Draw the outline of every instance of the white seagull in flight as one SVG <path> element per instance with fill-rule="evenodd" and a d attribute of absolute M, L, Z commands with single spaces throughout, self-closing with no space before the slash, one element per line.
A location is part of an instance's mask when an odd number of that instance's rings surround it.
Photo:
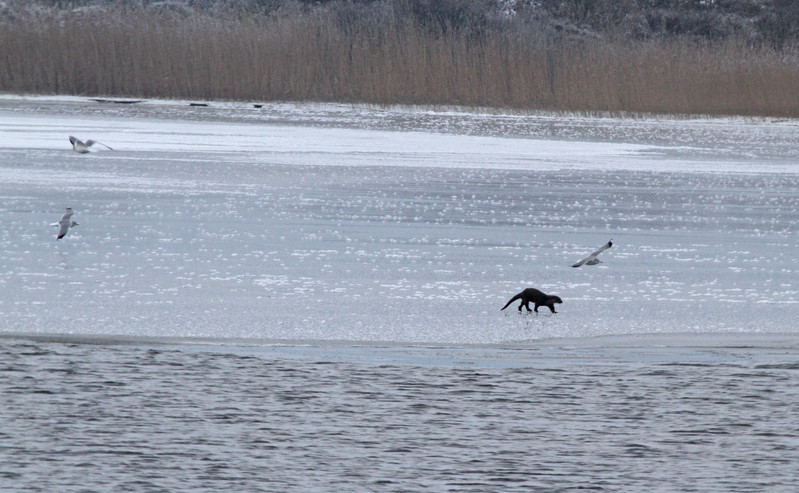
<path fill-rule="evenodd" d="M 67 207 L 65 213 L 59 221 L 59 222 L 51 224 L 54 226 L 59 226 L 59 231 L 57 237 L 57 241 L 64 237 L 67 233 L 70 227 L 74 227 L 78 225 L 75 221 L 71 221 L 71 218 L 74 213 L 72 208 Z"/>
<path fill-rule="evenodd" d="M 91 152 L 89 148 L 95 144 L 101 145 L 111 150 L 113 150 L 112 148 L 100 142 L 92 140 L 87 140 L 84 142 L 77 138 L 73 136 L 69 136 L 69 140 L 72 145 L 74 150 L 79 153 L 86 153 Z"/>
<path fill-rule="evenodd" d="M 579 267 L 583 265 L 595 265 L 602 262 L 597 258 L 600 253 L 609 248 L 613 246 L 612 239 L 605 244 L 600 247 L 595 251 L 586 257 L 573 264 L 572 267 Z"/>

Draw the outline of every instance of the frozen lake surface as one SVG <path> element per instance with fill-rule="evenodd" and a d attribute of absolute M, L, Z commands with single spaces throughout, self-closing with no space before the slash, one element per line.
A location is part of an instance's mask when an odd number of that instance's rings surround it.
<path fill-rule="evenodd" d="M 82 98 L 1 97 L 0 102 L 0 377 L 0 452 L 11 458 L 0 467 L 0 488 L 18 491 L 546 491 L 590 488 L 611 491 L 796 491 L 799 433 L 796 423 L 799 298 L 796 261 L 799 243 L 799 122 L 791 120 L 673 120 L 596 118 L 355 107 L 343 105 L 225 104 L 191 108 L 187 102 L 102 103 Z M 557 314 L 524 315 L 501 306 L 526 286 L 562 297 Z M 98 140 L 114 148 L 81 155 L 72 151 L 67 136 Z M 612 237 L 614 244 L 597 266 L 569 267 Z M 53 226 L 69 206 L 79 225 L 60 241 Z"/>
<path fill-rule="evenodd" d="M 190 107 L 184 103 L 102 104 L 84 99 L 0 98 L 0 192 L 4 227 L 0 231 L 1 307 L 3 332 L 451 343 L 495 343 L 549 338 L 672 332 L 795 332 L 799 311 L 797 264 L 799 217 L 799 125 L 793 121 L 665 121 L 506 116 L 405 110 L 374 110 L 338 106 Z M 558 315 L 520 316 L 514 310 L 498 311 L 510 297 L 530 285 L 563 298 Z M 115 148 L 84 155 L 72 152 L 67 135 L 98 140 Z M 572 269 L 570 265 L 612 237 L 615 246 L 602 255 L 603 264 Z M 73 207 L 78 226 L 59 242 L 52 226 L 66 207 Z"/>

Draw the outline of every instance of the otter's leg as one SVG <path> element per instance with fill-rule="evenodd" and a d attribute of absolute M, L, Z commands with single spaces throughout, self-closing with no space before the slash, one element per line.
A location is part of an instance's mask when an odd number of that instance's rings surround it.
<path fill-rule="evenodd" d="M 557 313 L 554 308 L 554 304 L 551 304 L 547 305 L 553 314 Z"/>

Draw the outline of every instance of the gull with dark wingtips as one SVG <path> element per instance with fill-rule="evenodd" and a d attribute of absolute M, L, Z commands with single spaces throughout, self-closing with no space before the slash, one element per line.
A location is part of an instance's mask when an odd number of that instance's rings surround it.
<path fill-rule="evenodd" d="M 74 212 L 72 208 L 67 207 L 66 211 L 62 217 L 57 223 L 53 223 L 52 226 L 59 226 L 59 231 L 57 236 L 57 240 L 62 239 L 67 233 L 70 228 L 79 225 L 77 222 L 70 220 Z"/>
<path fill-rule="evenodd" d="M 602 262 L 596 257 L 605 250 L 611 248 L 613 244 L 611 239 L 610 241 L 603 245 L 586 257 L 573 264 L 572 267 L 579 267 L 583 265 L 595 265 Z"/>
<path fill-rule="evenodd" d="M 79 153 L 89 153 L 91 148 L 94 144 L 98 144 L 103 146 L 111 150 L 114 149 L 100 142 L 92 140 L 87 140 L 84 142 L 77 138 L 73 136 L 69 136 L 69 140 L 72 145 L 74 150 Z"/>

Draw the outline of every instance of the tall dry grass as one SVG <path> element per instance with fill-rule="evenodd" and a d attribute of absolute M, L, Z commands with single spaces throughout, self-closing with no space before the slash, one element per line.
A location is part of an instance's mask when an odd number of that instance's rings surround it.
<path fill-rule="evenodd" d="M 299 12 L 260 14 L 233 12 L 154 12 L 143 9 L 116 8 L 112 16 L 106 11 L 38 12 L 0 25 L 0 92 L 195 99 L 333 101 L 385 104 L 466 105 L 573 111 L 603 111 L 759 115 L 799 117 L 799 49 L 754 46 L 735 41 L 703 42 L 676 39 L 645 41 L 553 38 L 540 32 L 535 25 L 514 25 L 479 31 L 421 22 L 385 7 L 349 17 L 321 8 Z"/>

